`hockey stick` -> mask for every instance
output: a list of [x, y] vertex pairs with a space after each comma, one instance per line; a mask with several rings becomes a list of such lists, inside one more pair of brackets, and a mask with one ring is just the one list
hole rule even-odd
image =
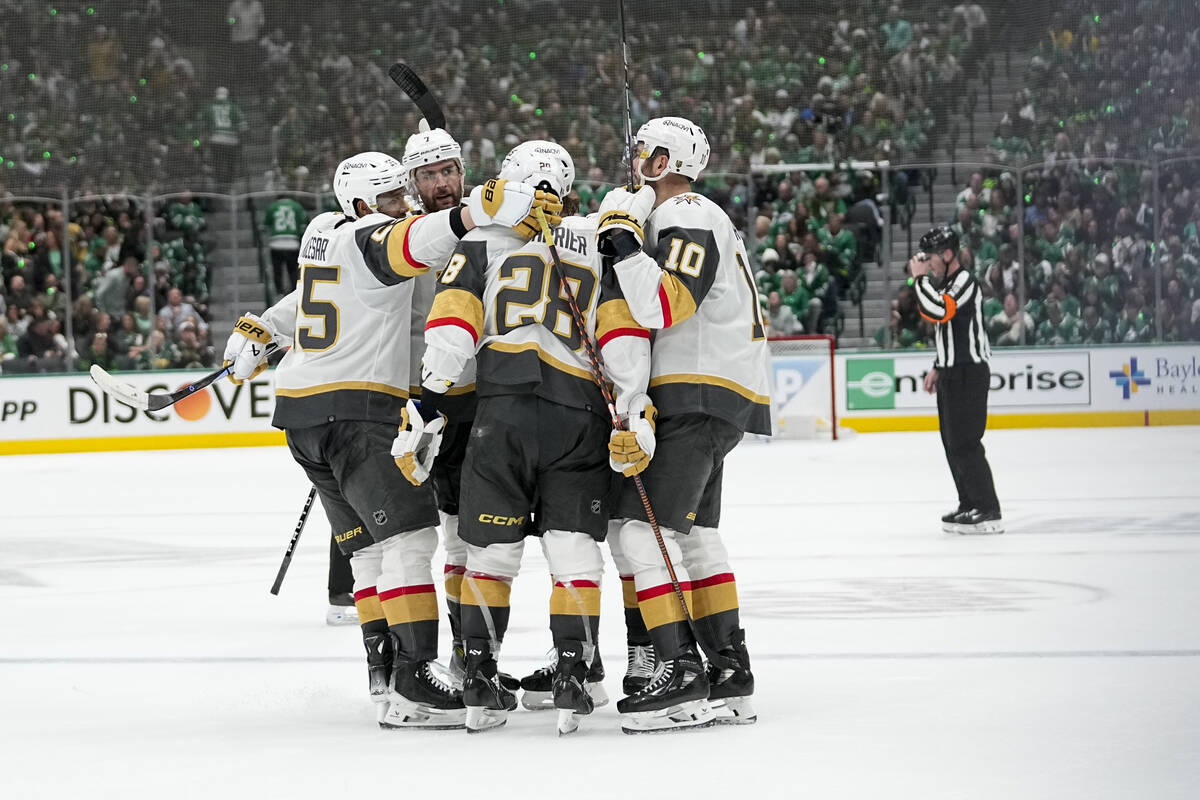
[[390, 79], [409, 97], [422, 113], [430, 128], [446, 129], [446, 122], [444, 114], [436, 97], [411, 67], [403, 61], [398, 61], [390, 66], [388, 73]]
[[[229, 374], [232, 369], [232, 364], [224, 366], [220, 369], [176, 391], [169, 393], [148, 393], [116, 378], [97, 364], [93, 364], [90, 369], [90, 375], [94, 382], [109, 396], [134, 408], [145, 411], [156, 411], [175, 404]], [[269, 355], [279, 348], [273, 342], [266, 347], [266, 354]]]
[[[614, 398], [606, 378], [595, 344], [587, 330], [586, 321], [580, 309], [575, 295], [568, 280], [549, 225], [541, 208], [536, 208], [535, 212], [575, 324], [578, 330], [588, 358], [593, 379], [598, 386], [609, 411], [611, 422], [615, 430], [626, 430], [616, 411]], [[710, 661], [723, 668], [735, 666], [702, 637], [692, 616], [640, 475], [634, 475], [633, 479], [649, 523], [653, 532], [685, 621], [692, 635]]]
[[629, 161], [630, 187], [631, 192], [637, 184], [634, 169], [634, 145], [632, 128], [631, 93], [629, 81], [629, 63], [624, 10], [624, 0], [618, 0], [618, 10], [624, 81], [625, 111], [625, 132], [627, 157]]
[[317, 489], [314, 485], [310, 490], [298, 520], [293, 534], [285, 553], [276, 577], [270, 591], [272, 595], [278, 595], [283, 581], [291, 562], [296, 548], [310, 512], [313, 503], [317, 493]]

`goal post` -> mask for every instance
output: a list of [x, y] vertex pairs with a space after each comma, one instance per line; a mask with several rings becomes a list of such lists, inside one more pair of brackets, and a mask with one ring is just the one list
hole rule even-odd
[[825, 438], [838, 439], [835, 388], [835, 341], [833, 336], [821, 334], [773, 337], [768, 341], [771, 354], [772, 408], [775, 436], [783, 438]]

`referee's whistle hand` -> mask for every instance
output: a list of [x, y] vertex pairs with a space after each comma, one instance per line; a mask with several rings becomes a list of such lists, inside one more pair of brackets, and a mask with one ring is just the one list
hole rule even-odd
[[918, 254], [909, 259], [907, 266], [909, 274], [914, 277], [918, 277], [927, 273], [931, 267], [928, 258], [922, 259]]
[[937, 369], [931, 369], [924, 377], [923, 385], [924, 389], [927, 393], [934, 394], [936, 391], [936, 386], [938, 377], [938, 373]]

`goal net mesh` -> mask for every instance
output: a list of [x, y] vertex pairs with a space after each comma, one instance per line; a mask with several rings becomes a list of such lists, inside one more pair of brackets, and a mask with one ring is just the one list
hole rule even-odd
[[770, 340], [773, 421], [776, 436], [784, 438], [837, 438], [838, 433], [834, 392], [834, 346], [833, 337], [822, 335], [777, 338]]

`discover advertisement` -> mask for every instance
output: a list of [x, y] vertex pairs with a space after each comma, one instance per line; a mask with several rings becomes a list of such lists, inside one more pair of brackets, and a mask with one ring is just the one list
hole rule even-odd
[[[0, 453], [109, 449], [113, 438], [162, 438], [155, 446], [195, 446], [194, 442], [207, 442], [207, 446], [220, 446], [229, 435], [228, 444], [263, 443], [261, 435], [275, 432], [270, 423], [274, 407], [273, 370], [267, 370], [257, 379], [235, 386], [227, 380], [218, 381], [173, 406], [156, 412], [138, 410], [105, 395], [86, 373], [0, 378]], [[146, 392], [171, 392], [208, 374], [198, 371], [114, 373], [117, 377]], [[35, 442], [54, 443], [52, 447], [37, 448]], [[259, 434], [246, 440], [246, 434]]]

